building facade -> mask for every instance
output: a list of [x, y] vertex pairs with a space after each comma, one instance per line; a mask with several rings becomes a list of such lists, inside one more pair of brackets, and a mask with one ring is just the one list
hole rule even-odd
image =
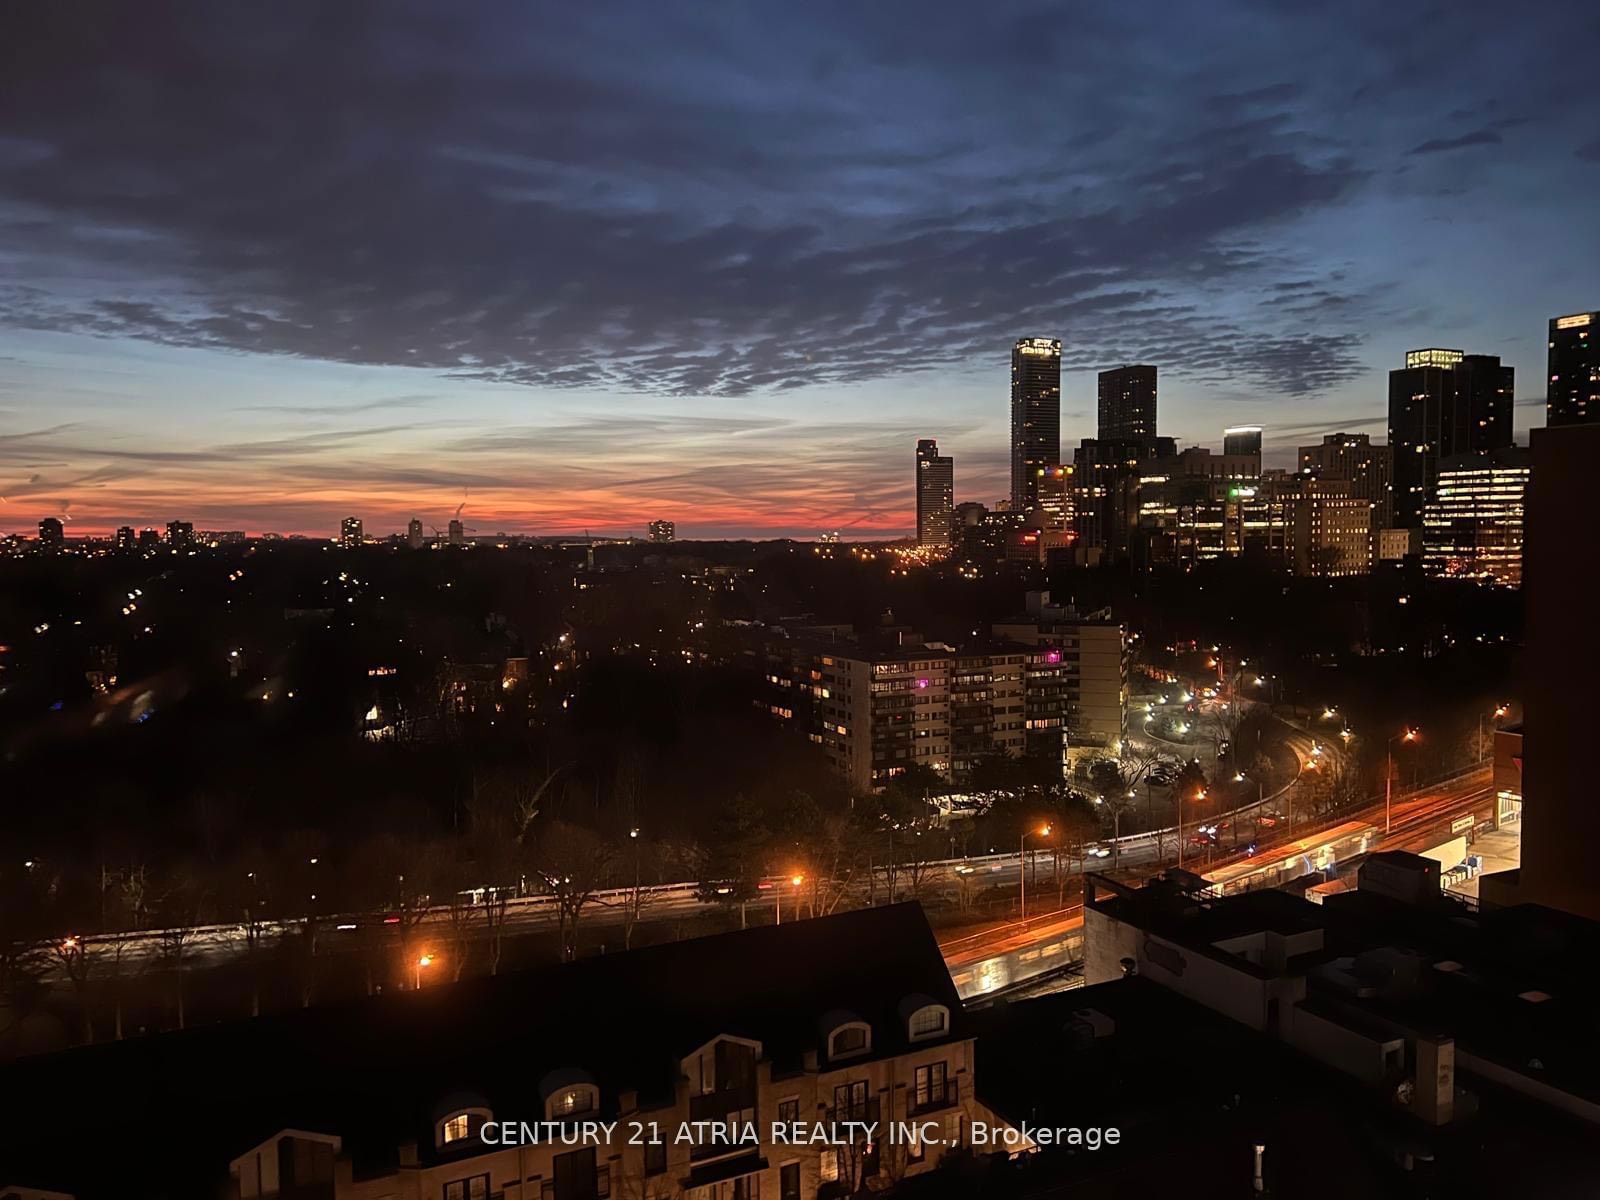
[[1259, 425], [1245, 425], [1226, 428], [1224, 432], [1224, 455], [1254, 455], [1259, 461], [1263, 446], [1263, 427]]
[[1549, 323], [1547, 387], [1547, 425], [1552, 427], [1600, 421], [1600, 351], [1595, 343], [1600, 334], [1600, 312], [1585, 312], [1552, 318]]
[[1061, 344], [1059, 339], [1025, 338], [1017, 341], [1012, 351], [1010, 434], [1011, 470], [1011, 502], [1014, 509], [1023, 512], [1036, 506], [1038, 498], [1038, 469], [1060, 462], [1060, 372]]
[[648, 528], [649, 541], [653, 543], [666, 543], [676, 540], [675, 521], [658, 519], [650, 522]]
[[364, 529], [362, 519], [353, 516], [344, 518], [341, 522], [338, 542], [343, 549], [352, 549], [360, 547], [364, 541]]
[[1098, 376], [1098, 412], [1097, 435], [1100, 440], [1139, 440], [1152, 439], [1157, 436], [1157, 368], [1152, 365], [1126, 365], [1100, 372]]
[[1513, 368], [1502, 366], [1497, 356], [1467, 355], [1457, 350], [1434, 348], [1407, 352], [1405, 368], [1391, 371], [1389, 385], [1388, 440], [1392, 455], [1392, 520], [1397, 528], [1421, 528], [1424, 507], [1432, 495], [1440, 460], [1461, 454], [1486, 453], [1512, 444]]
[[918, 545], [932, 548], [947, 548], [953, 543], [954, 533], [953, 458], [939, 454], [936, 439], [920, 439], [916, 446], [916, 512]]
[[1531, 460], [1528, 450], [1512, 446], [1487, 455], [1469, 454], [1447, 460], [1440, 464], [1434, 497], [1425, 508], [1423, 531], [1423, 566], [1430, 575], [1469, 579], [1511, 588], [1521, 587], [1524, 531], [1524, 503], [1531, 471]]
[[1372, 443], [1369, 434], [1340, 433], [1325, 434], [1320, 445], [1300, 447], [1298, 451], [1299, 471], [1324, 479], [1345, 481], [1351, 485], [1350, 495], [1367, 500], [1373, 505], [1373, 531], [1391, 528], [1392, 502], [1391, 485], [1392, 463], [1390, 446]]

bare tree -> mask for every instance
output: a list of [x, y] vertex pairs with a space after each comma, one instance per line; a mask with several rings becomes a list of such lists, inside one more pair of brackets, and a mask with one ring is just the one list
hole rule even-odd
[[614, 847], [591, 830], [565, 821], [552, 820], [539, 832], [533, 855], [533, 872], [543, 893], [552, 897], [555, 904], [563, 959], [570, 960], [577, 956], [577, 929], [581, 915], [609, 880], [609, 871], [615, 855]]
[[204, 892], [197, 879], [186, 871], [180, 871], [170, 881], [161, 898], [157, 914], [161, 923], [160, 940], [162, 963], [172, 972], [177, 1029], [186, 1029], [186, 1008], [185, 975], [196, 927], [200, 922], [205, 905]]
[[509, 898], [504, 890], [487, 889], [481, 894], [480, 905], [487, 930], [486, 940], [489, 957], [489, 974], [496, 975], [502, 957]]

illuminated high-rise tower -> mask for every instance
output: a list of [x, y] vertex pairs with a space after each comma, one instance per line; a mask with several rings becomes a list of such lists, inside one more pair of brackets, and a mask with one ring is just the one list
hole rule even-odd
[[1430, 348], [1406, 352], [1405, 367], [1390, 372], [1388, 438], [1392, 456], [1392, 519], [1396, 528], [1422, 528], [1424, 507], [1434, 496], [1439, 460], [1467, 453], [1486, 454], [1511, 445], [1514, 368], [1503, 366], [1497, 356], [1464, 354], [1459, 350]]
[[1157, 435], [1157, 368], [1152, 365], [1126, 365], [1100, 372], [1098, 379], [1098, 436], [1099, 440], [1136, 441], [1152, 439]]
[[1060, 462], [1060, 370], [1061, 344], [1059, 339], [1024, 338], [1017, 341], [1013, 349], [1011, 377], [1011, 502], [1014, 511], [1023, 512], [1037, 506], [1040, 470]]
[[1547, 426], [1556, 426], [1600, 422], [1600, 312], [1585, 312], [1554, 318], [1549, 321], [1547, 387]]
[[919, 439], [916, 448], [916, 499], [918, 544], [924, 546], [946, 547], [952, 544], [954, 533], [953, 458], [939, 455], [936, 439]]

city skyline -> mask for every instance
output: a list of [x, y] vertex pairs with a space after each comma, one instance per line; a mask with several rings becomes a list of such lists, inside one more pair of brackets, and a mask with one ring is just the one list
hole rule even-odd
[[[1598, 18], [1579, 3], [1547, 5], [1506, 26], [1487, 13], [1274, 13], [1243, 3], [1176, 10], [1158, 43], [1133, 15], [951, 12], [946, 21], [906, 22], [889, 9], [701, 18], [646, 14], [621, 25], [593, 12], [441, 24], [419, 9], [313, 18], [285, 9], [223, 24], [196, 13], [19, 13], [31, 52], [0, 83], [0, 255], [0, 530], [30, 531], [43, 516], [64, 517], [69, 535], [184, 518], [199, 527], [332, 535], [350, 514], [376, 533], [444, 523], [459, 504], [477, 528], [539, 533], [642, 532], [667, 516], [688, 536], [906, 536], [914, 527], [914, 484], [894, 464], [923, 436], [959, 460], [956, 499], [992, 503], [1009, 492], [1004, 355], [1018, 336], [1062, 339], [1062, 445], [1094, 435], [1095, 372], [1128, 361], [1160, 367], [1164, 433], [1215, 446], [1224, 426], [1264, 423], [1271, 466], [1330, 431], [1382, 432], [1386, 373], [1406, 348], [1466, 345], [1519, 371], [1515, 435], [1543, 422], [1546, 322], [1596, 304], [1586, 272], [1600, 241], [1584, 207], [1600, 169], [1579, 75], [1544, 67]], [[650, 44], [699, 30], [697, 54], [616, 77], [598, 46]], [[793, 51], [752, 82], [749, 52], [776, 36]], [[306, 86], [286, 99], [267, 63], [295, 54]]]

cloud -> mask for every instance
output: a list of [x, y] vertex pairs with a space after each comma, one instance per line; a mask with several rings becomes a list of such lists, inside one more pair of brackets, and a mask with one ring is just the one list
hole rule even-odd
[[[652, 20], [626, 31], [587, 13], [569, 14], [507, 52], [517, 33], [408, 4], [321, 14], [294, 6], [223, 23], [204, 7], [172, 4], [134, 22], [115, 8], [91, 6], [92, 18], [31, 14], [38, 53], [12, 87], [17, 142], [31, 147], [0, 184], [15, 212], [34, 213], [35, 255], [68, 279], [87, 261], [131, 281], [86, 291], [67, 286], [0, 295], [0, 322], [31, 329], [359, 364], [422, 367], [457, 379], [673, 396], [739, 396], [895, 377], [995, 354], [1023, 330], [1054, 329], [1103, 360], [1126, 327], [1151, 321], [1202, 353], [1205, 374], [1301, 395], [1354, 375], [1352, 356], [1324, 356], [1307, 372], [1296, 355], [1226, 354], [1244, 332], [1198, 309], [1170, 309], [1160, 298], [1215, 286], [1269, 288], [1275, 265], [1250, 241], [1257, 230], [1342, 203], [1369, 174], [1324, 139], [1312, 143], [1289, 128], [1301, 86], [1277, 81], [1212, 96], [1199, 114], [1176, 105], [1137, 136], [1102, 96], [1069, 131], [993, 137], [1014, 124], [1016, 97], [995, 87], [1018, 72], [1054, 90], [1058, 65], [1119, 30], [1086, 18], [1073, 45], [1020, 16], [1004, 53], [980, 53], [962, 32], [906, 34], [905, 23], [837, 7], [831, 29], [779, 18], [782, 30], [719, 16], [704, 48], [624, 74], [608, 69], [630, 41], [653, 41]], [[743, 74], [746, 52], [780, 34], [827, 66], [831, 88], [774, 65], [755, 94]], [[1127, 151], [1155, 164], [1131, 191], [1112, 164]], [[277, 68], [286, 54], [296, 61], [297, 88], [283, 90]], [[294, 404], [286, 415], [338, 415], [335, 406]], [[116, 135], [94, 112], [123, 112]], [[909, 74], [900, 95], [884, 73]], [[1157, 79], [1178, 65], [1151, 60]]]
[[1408, 152], [1413, 156], [1430, 154], [1482, 145], [1499, 145], [1502, 140], [1498, 133], [1489, 129], [1483, 129], [1453, 138], [1431, 139], [1416, 146]]

